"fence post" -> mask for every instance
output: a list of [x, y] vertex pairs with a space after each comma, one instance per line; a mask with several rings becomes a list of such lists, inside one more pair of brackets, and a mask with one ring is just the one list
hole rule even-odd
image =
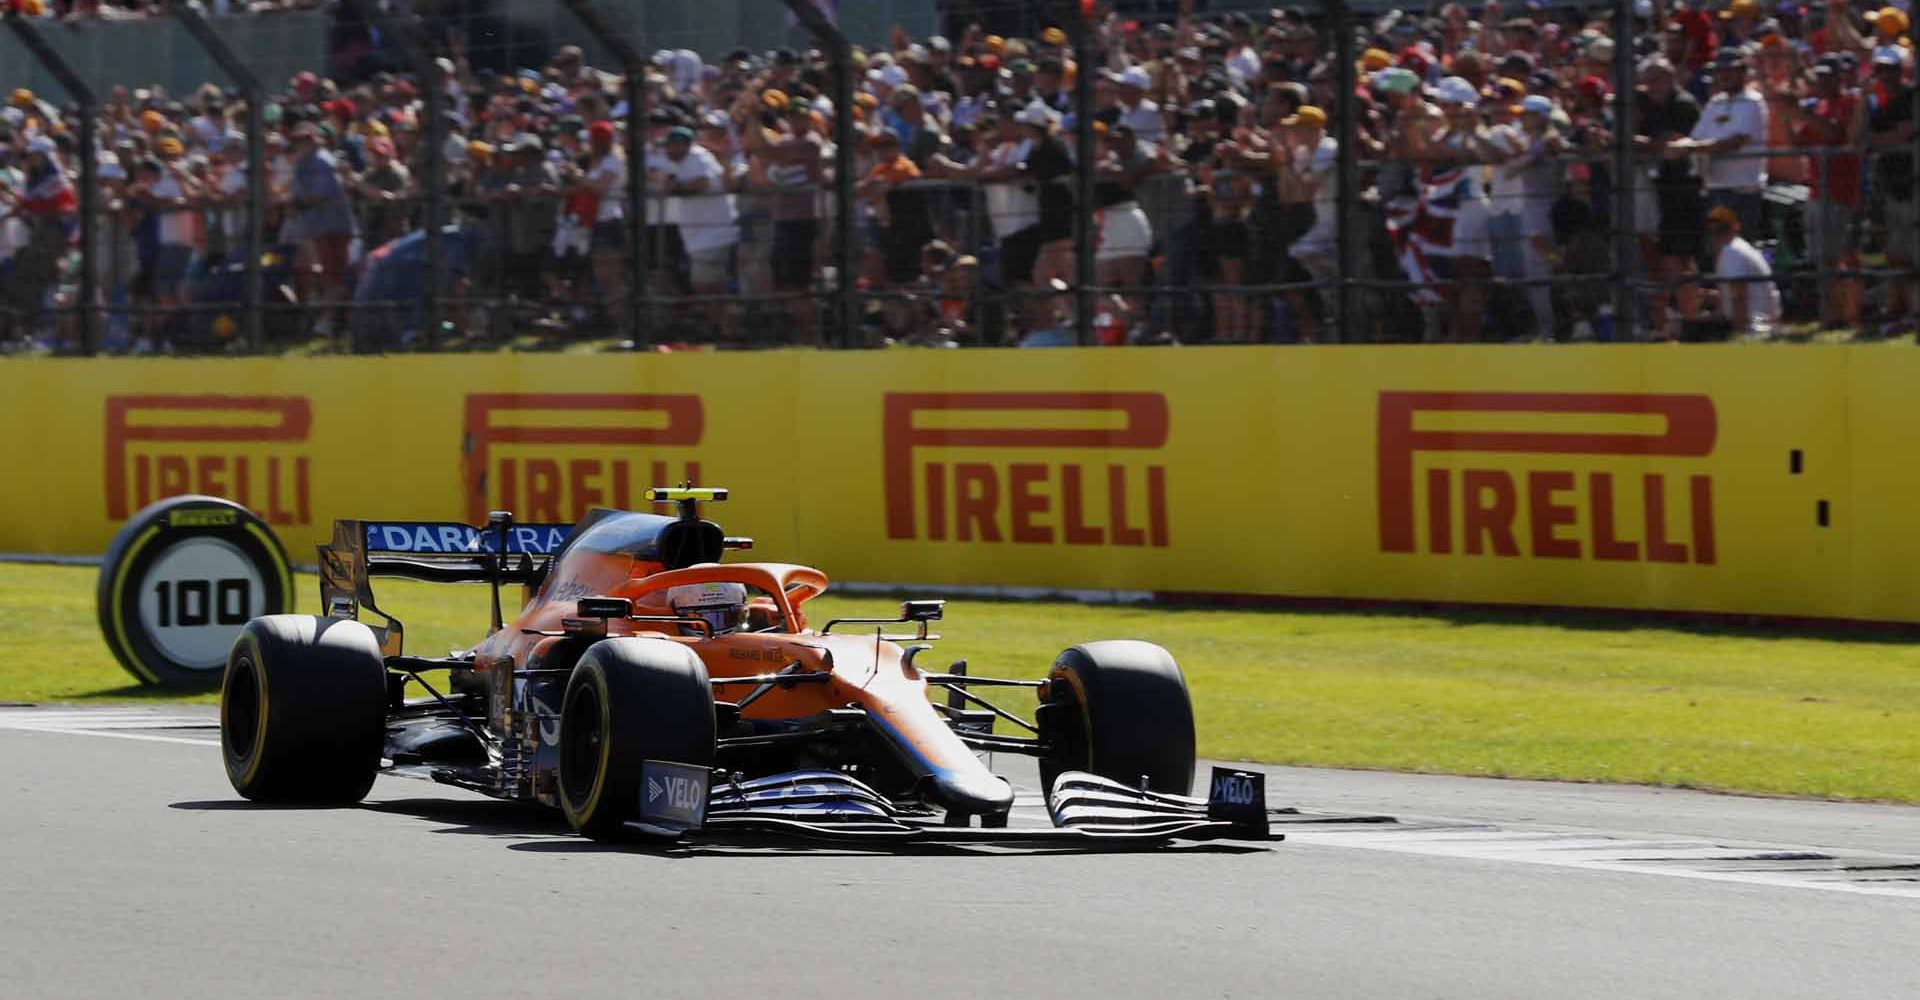
[[1338, 273], [1336, 330], [1338, 341], [1354, 342], [1358, 331], [1355, 306], [1357, 298], [1353, 272], [1357, 249], [1353, 213], [1357, 185], [1355, 112], [1356, 70], [1350, 9], [1347, 0], [1330, 0], [1328, 7], [1334, 43], [1335, 81], [1336, 90], [1333, 114], [1336, 123], [1337, 157], [1335, 201], [1336, 225], [1336, 252]]
[[1613, 86], [1614, 90], [1615, 122], [1613, 153], [1614, 193], [1613, 222], [1613, 341], [1630, 341], [1636, 339], [1636, 320], [1637, 290], [1632, 280], [1632, 261], [1637, 254], [1636, 190], [1638, 183], [1633, 155], [1636, 128], [1634, 100], [1634, 4], [1621, 2], [1615, 5]]
[[383, 44], [392, 46], [412, 68], [418, 81], [423, 102], [425, 142], [427, 151], [425, 187], [427, 195], [426, 216], [424, 221], [427, 274], [426, 317], [426, 344], [430, 349], [437, 344], [442, 324], [442, 298], [444, 282], [443, 233], [446, 220], [445, 127], [446, 94], [436, 79], [436, 66], [421, 37], [416, 19], [403, 22], [387, 15], [376, 0], [346, 0], [379, 34]]
[[1068, 23], [1076, 25], [1073, 35], [1074, 55], [1078, 67], [1073, 91], [1075, 155], [1075, 216], [1074, 220], [1075, 256], [1075, 340], [1082, 347], [1094, 343], [1092, 325], [1096, 301], [1094, 244], [1097, 236], [1093, 214], [1096, 180], [1092, 80], [1094, 73], [1093, 25], [1088, 17], [1071, 17]]
[[78, 106], [80, 119], [77, 130], [80, 166], [77, 188], [78, 209], [80, 217], [81, 269], [79, 279], [80, 352], [91, 357], [96, 351], [99, 314], [95, 303], [98, 293], [95, 259], [99, 185], [96, 140], [97, 99], [91, 88], [46, 41], [31, 22], [13, 11], [5, 16], [7, 25], [36, 59], [61, 85]]
[[256, 353], [263, 348], [263, 278], [261, 270], [264, 231], [266, 176], [263, 110], [267, 94], [261, 82], [205, 20], [194, 5], [186, 0], [176, 0], [170, 6], [171, 14], [241, 90], [247, 107], [247, 223], [244, 304], [247, 342]]
[[646, 144], [649, 112], [646, 80], [647, 64], [637, 49], [615, 31], [590, 5], [590, 0], [560, 0], [591, 36], [621, 63], [624, 80], [624, 96], [628, 106], [626, 148], [628, 210], [626, 220], [630, 249], [627, 265], [629, 334], [639, 341], [645, 328], [650, 334], [650, 256], [645, 219], [647, 193]]
[[832, 70], [832, 100], [835, 112], [834, 126], [836, 190], [836, 211], [833, 253], [836, 268], [837, 336], [841, 347], [854, 347], [857, 324], [853, 267], [855, 156], [851, 108], [853, 97], [851, 44], [813, 0], [782, 0], [815, 40], [827, 48]]
[[[1920, 126], [1911, 135], [1909, 176], [1911, 204], [1920, 210]], [[1906, 277], [1909, 315], [1920, 314], [1920, 302], [1916, 302], [1914, 296], [1920, 296], [1920, 259], [1909, 260], [1909, 269]], [[1920, 84], [1909, 90], [1910, 103], [1909, 120], [1920, 122]], [[1920, 335], [1916, 335], [1916, 344], [1920, 346]]]

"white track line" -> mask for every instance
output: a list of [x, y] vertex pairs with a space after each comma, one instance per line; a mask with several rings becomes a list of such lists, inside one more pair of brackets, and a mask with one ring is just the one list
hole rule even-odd
[[15, 726], [0, 725], [0, 728], [11, 729], [15, 731], [49, 733], [67, 735], [102, 737], [220, 748], [221, 741], [157, 735], [128, 731], [41, 727]]
[[[1794, 845], [1726, 843], [1688, 838], [1633, 836], [1578, 829], [1508, 829], [1463, 821], [1459, 826], [1376, 824], [1348, 828], [1285, 823], [1286, 836], [1294, 843], [1478, 861], [1530, 864], [1581, 870], [1650, 875], [1783, 888], [1810, 889], [1920, 900], [1920, 882], [1873, 882], [1873, 876], [1845, 870], [1843, 864], [1920, 864], [1920, 858], [1859, 855]], [[49, 709], [0, 709], [0, 730], [112, 738], [219, 748], [220, 740], [161, 734], [151, 730], [216, 728], [217, 722], [206, 716], [172, 716], [136, 711]], [[1017, 784], [1014, 810], [1025, 818], [1046, 816], [1045, 800], [1036, 789]], [[1818, 859], [1778, 861], [1801, 869], [1705, 867], [1769, 863], [1753, 856], [1767, 854], [1810, 854]]]
[[[1814, 889], [1920, 900], [1920, 883], [1882, 884], [1858, 881], [1862, 876], [1837, 868], [1839, 862], [1914, 863], [1920, 859], [1896, 857], [1863, 857], [1806, 846], [1732, 844], [1712, 842], [1616, 838], [1579, 831], [1535, 836], [1498, 829], [1462, 831], [1395, 831], [1391, 826], [1366, 830], [1349, 830], [1288, 827], [1290, 841], [1315, 845], [1459, 859], [1519, 863], [1595, 871], [1619, 872], [1801, 889]], [[1820, 861], [1780, 862], [1799, 866], [1803, 870], [1702, 868], [1686, 866], [1755, 864], [1751, 855], [1800, 853], [1828, 856], [1836, 867], [1815, 870]], [[1599, 849], [1621, 856], [1593, 857]], [[1675, 859], [1665, 864], [1652, 862], [1654, 857]]]
[[18, 710], [0, 710], [0, 730], [51, 733], [65, 735], [93, 736], [198, 746], [220, 746], [219, 740], [160, 734], [144, 730], [202, 730], [217, 728], [218, 722], [206, 716], [172, 716], [136, 711], [53, 709], [22, 709]]

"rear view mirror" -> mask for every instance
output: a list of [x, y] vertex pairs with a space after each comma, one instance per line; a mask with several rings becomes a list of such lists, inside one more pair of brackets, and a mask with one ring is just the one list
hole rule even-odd
[[919, 622], [940, 620], [943, 616], [945, 600], [909, 600], [902, 603], [902, 619], [906, 621]]
[[600, 596], [584, 598], [578, 602], [576, 612], [578, 617], [584, 619], [622, 619], [631, 617], [633, 613], [632, 601], [624, 598]]

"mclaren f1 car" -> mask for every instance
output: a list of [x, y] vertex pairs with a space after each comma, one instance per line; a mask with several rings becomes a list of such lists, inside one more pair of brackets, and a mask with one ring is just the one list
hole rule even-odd
[[[822, 571], [793, 564], [721, 561], [727, 551], [752, 548], [700, 516], [699, 503], [725, 499], [725, 490], [682, 488], [649, 491], [651, 501], [678, 504], [678, 516], [596, 509], [575, 525], [519, 524], [502, 511], [483, 526], [422, 522], [341, 521], [319, 553], [324, 614], [257, 617], [239, 635], [224, 673], [220, 722], [226, 773], [241, 796], [260, 801], [358, 802], [381, 773], [424, 778], [499, 798], [557, 806], [574, 829], [591, 837], [786, 832], [827, 837], [916, 840], [1151, 840], [1268, 837], [1258, 775], [1217, 769], [1208, 797], [1190, 796], [1195, 760], [1194, 722], [1184, 675], [1165, 649], [1140, 641], [1089, 642], [1063, 651], [1040, 680], [974, 676], [963, 661], [936, 668], [927, 661], [944, 601], [906, 600], [898, 618], [811, 621], [807, 604], [829, 588]], [[402, 621], [378, 607], [370, 581], [379, 576], [493, 585], [492, 630], [475, 647], [440, 658], [406, 654]], [[994, 753], [1037, 757], [1051, 825], [1009, 826], [1016, 789], [988, 765]], [[1023, 689], [1039, 699], [1029, 719], [982, 696], [987, 689]], [[501, 616], [501, 589], [519, 584], [525, 604], [510, 623]]]

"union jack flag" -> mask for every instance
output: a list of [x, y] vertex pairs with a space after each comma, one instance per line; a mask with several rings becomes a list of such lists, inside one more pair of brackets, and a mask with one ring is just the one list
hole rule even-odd
[[1417, 197], [1396, 199], [1387, 206], [1388, 227], [1402, 267], [1409, 280], [1423, 284], [1412, 296], [1419, 304], [1438, 304], [1444, 300], [1434, 288], [1443, 280], [1432, 269], [1430, 256], [1453, 256], [1455, 223], [1468, 179], [1466, 168], [1454, 167], [1429, 173], [1419, 187]]

